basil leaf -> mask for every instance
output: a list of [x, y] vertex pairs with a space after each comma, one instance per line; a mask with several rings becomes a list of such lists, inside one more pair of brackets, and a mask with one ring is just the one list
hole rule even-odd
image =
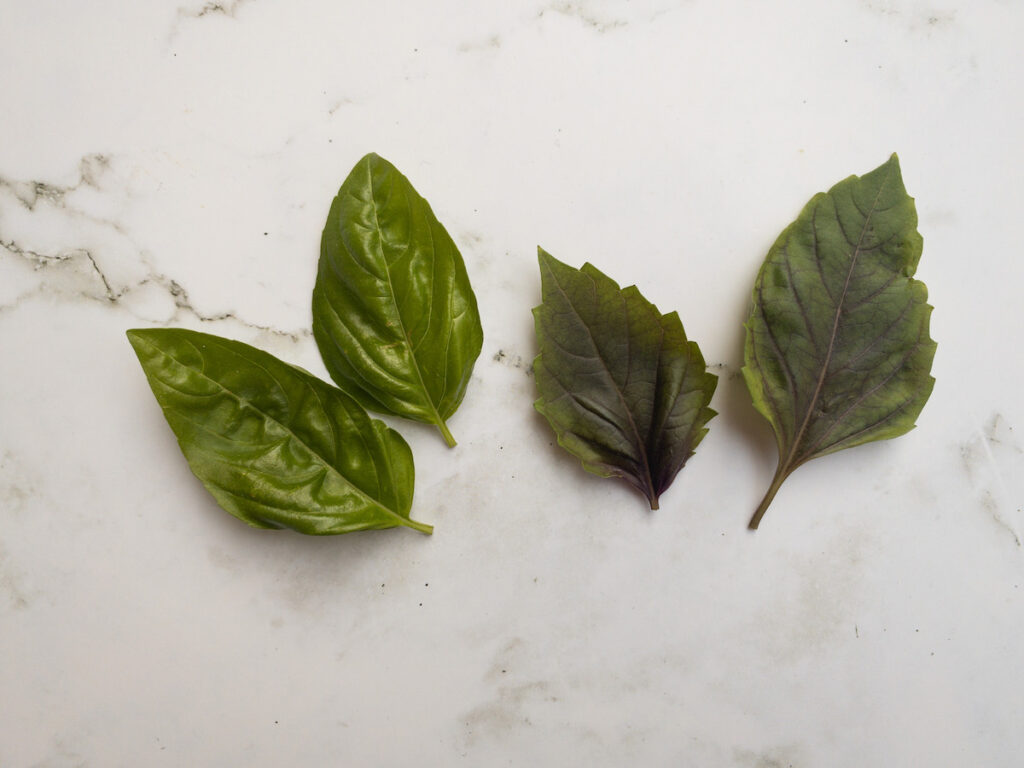
[[589, 263], [576, 271], [539, 248], [543, 303], [533, 310], [540, 353], [533, 364], [540, 397], [534, 405], [555, 430], [560, 445], [581, 460], [585, 469], [600, 476], [620, 476], [647, 497], [652, 510], [708, 430], [703, 426], [716, 413], [708, 407], [718, 379], [708, 372], [697, 344], [687, 340], [677, 313], [663, 315], [632, 286], [623, 289]]
[[393, 165], [373, 153], [359, 161], [341, 187], [331, 207], [323, 233], [318, 273], [313, 295], [313, 332], [324, 362], [333, 380], [368, 410], [400, 416], [436, 425], [450, 447], [456, 444], [445, 423], [460, 405], [482, 345], [482, 330], [475, 297], [460, 253], [428, 204]]
[[255, 528], [286, 528], [317, 535], [404, 526], [430, 534], [432, 527], [409, 519], [415, 471], [410, 448], [398, 433], [368, 415], [352, 398], [304, 371], [243, 343], [183, 329], [132, 329], [126, 332], [161, 407], [194, 473], [224, 509]]
[[743, 372], [756, 408], [767, 418], [776, 434], [780, 460], [772, 484], [749, 524], [755, 530], [783, 481], [801, 464], [826, 454], [871, 441], [896, 437], [911, 430], [935, 383], [929, 372], [937, 344], [929, 338], [930, 308], [925, 284], [912, 278], [923, 250], [914, 203], [904, 187], [896, 154], [884, 164], [862, 177], [851, 176], [812, 198], [794, 222], [784, 230], [770, 250], [755, 282], [752, 311], [746, 325], [745, 364]]

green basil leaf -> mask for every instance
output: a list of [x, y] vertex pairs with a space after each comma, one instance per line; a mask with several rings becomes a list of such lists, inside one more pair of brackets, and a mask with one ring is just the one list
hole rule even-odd
[[577, 271], [539, 248], [543, 303], [533, 310], [540, 353], [533, 364], [540, 397], [534, 407], [549, 420], [561, 446], [581, 460], [585, 469], [600, 476], [620, 476], [646, 496], [652, 509], [658, 509], [660, 494], [666, 490], [708, 430], [703, 426], [716, 413], [708, 407], [718, 379], [708, 372], [697, 344], [687, 340], [677, 312], [663, 315], [632, 286], [623, 289], [589, 263]]
[[225, 510], [256, 528], [289, 528], [303, 533], [320, 535], [405, 526], [430, 534], [432, 527], [409, 519], [414, 483], [414, 466], [410, 448], [398, 433], [370, 417], [354, 399], [302, 370], [243, 343], [183, 329], [132, 329], [126, 333], [191, 469]]
[[359, 161], [342, 185], [330, 209], [322, 239], [318, 273], [313, 295], [313, 332], [326, 368], [336, 383], [369, 410], [400, 416], [436, 425], [450, 446], [456, 444], [444, 422], [453, 415], [463, 399], [483, 338], [476, 300], [459, 250], [428, 204], [393, 165], [373, 153]]
[[746, 327], [744, 375], [756, 408], [769, 420], [778, 441], [779, 461], [774, 480], [749, 525], [756, 528], [783, 481], [801, 464], [829, 453], [871, 441], [896, 437], [911, 430], [935, 383], [929, 373], [937, 344], [928, 337], [930, 312], [925, 284], [912, 278], [923, 250], [914, 203], [904, 187], [896, 154], [883, 165], [862, 177], [850, 176], [824, 193], [816, 194], [773, 244], [758, 275], [753, 292], [753, 306]]

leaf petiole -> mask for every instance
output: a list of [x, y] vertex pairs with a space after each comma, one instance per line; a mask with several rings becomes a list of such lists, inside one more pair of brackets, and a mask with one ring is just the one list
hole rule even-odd
[[433, 526], [410, 519], [403, 519], [401, 524], [406, 527], [416, 530], [427, 535], [432, 535], [434, 528]]
[[757, 530], [760, 522], [773, 500], [779, 489], [789, 474], [780, 466], [775, 475], [772, 482], [750, 521], [748, 527], [751, 530]]
[[454, 448], [457, 444], [457, 443], [447, 426], [444, 420], [439, 415], [435, 423], [449, 448]]

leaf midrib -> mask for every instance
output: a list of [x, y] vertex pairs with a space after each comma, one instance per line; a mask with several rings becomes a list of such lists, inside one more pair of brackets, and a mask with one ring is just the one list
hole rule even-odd
[[[316, 450], [300, 437], [288, 426], [264, 411], [249, 400], [233, 392], [216, 379], [187, 365], [143, 336], [135, 336], [141, 339], [160, 354], [170, 359], [177, 365], [193, 373], [214, 384], [223, 392], [238, 402], [240, 406], [247, 406], [255, 411], [268, 421], [278, 426], [323, 463], [327, 469], [338, 477], [359, 496], [403, 525], [407, 525], [407, 518], [370, 496], [353, 483]], [[185, 339], [202, 356], [202, 351], [189, 340]], [[178, 391], [176, 387], [169, 387]]]
[[[854, 273], [871, 218], [874, 214], [882, 193], [889, 181], [891, 174], [891, 166], [889, 166], [876, 194], [875, 198], [867, 213], [851, 259], [842, 292], [837, 302], [832, 329], [826, 353], [812, 397], [809, 403], [802, 423], [794, 439], [784, 463], [780, 464], [780, 471], [792, 471], [798, 464], [810, 459], [809, 455], [801, 457], [799, 461], [795, 460], [798, 447], [808, 427], [816, 405], [821, 394], [834, 350], [844, 303], [846, 298], [850, 282]], [[838, 222], [839, 213], [837, 208], [836, 213]], [[794, 295], [796, 290], [794, 285]]]

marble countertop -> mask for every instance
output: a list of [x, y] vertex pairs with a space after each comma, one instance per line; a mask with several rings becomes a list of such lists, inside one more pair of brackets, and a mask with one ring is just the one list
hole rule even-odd
[[[0, 2], [0, 503], [0, 766], [210, 766], [615, 765], [780, 768], [891, 766], [1019, 766], [1023, 752], [1024, 462], [1018, 224], [1022, 212], [1023, 6], [1005, 1], [858, 0], [761, 4], [745, 0], [530, 0], [521, 3], [282, 0]], [[391, 159], [431, 203], [462, 251], [480, 303], [485, 341], [465, 402], [449, 424], [460, 445], [449, 451], [430, 428], [391, 419], [413, 448], [418, 476], [413, 516], [437, 527], [431, 538], [404, 529], [319, 538], [251, 529], [220, 510], [187, 468], [123, 333], [127, 328], [181, 325], [249, 342], [326, 378], [311, 333], [310, 297], [329, 200], [355, 161], [371, 150]], [[786, 483], [757, 533], [745, 526], [774, 472], [774, 442], [738, 375], [751, 285], [769, 245], [814, 193], [877, 166], [896, 150], [926, 244], [918, 275], [930, 289], [937, 386], [915, 429], [905, 437], [836, 454], [805, 466]], [[575, 266], [587, 260], [680, 317], [721, 377], [710, 433], [653, 514], [627, 485], [590, 476], [557, 447], [533, 404], [531, 307], [540, 300], [536, 245]]]

